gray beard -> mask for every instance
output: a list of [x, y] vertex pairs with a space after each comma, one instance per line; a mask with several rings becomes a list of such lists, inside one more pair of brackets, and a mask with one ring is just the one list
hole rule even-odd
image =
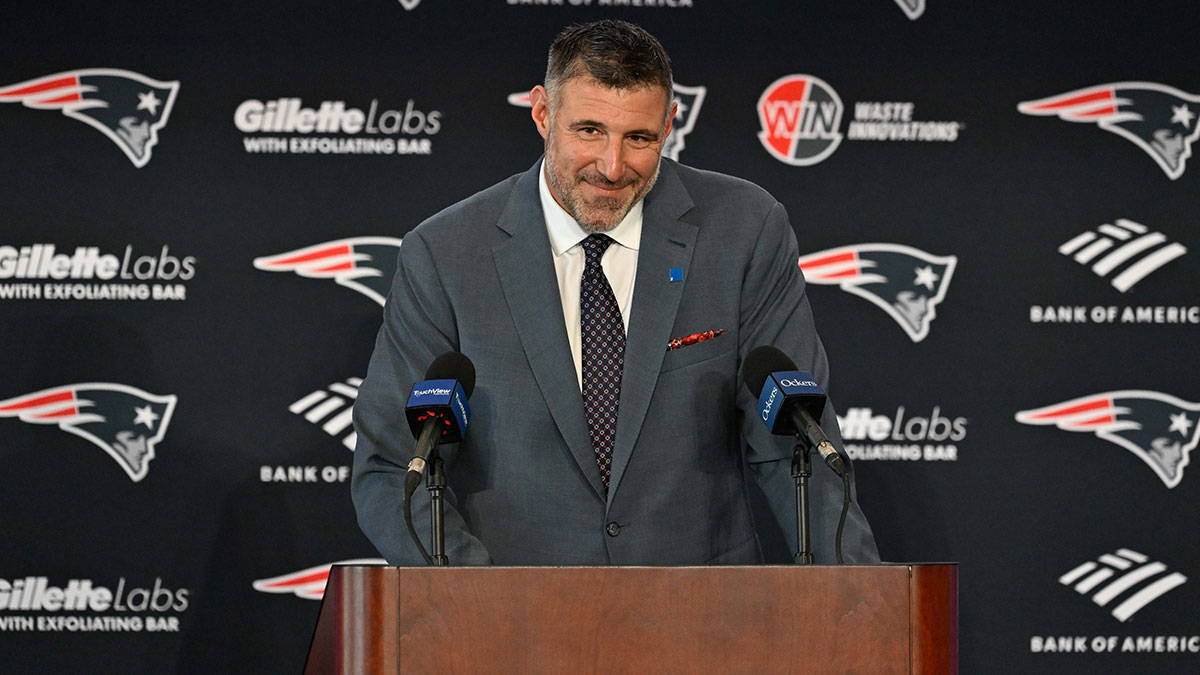
[[597, 227], [592, 223], [581, 220], [579, 213], [579, 204], [571, 197], [571, 193], [560, 184], [548, 143], [547, 142], [544, 152], [544, 160], [546, 164], [546, 173], [548, 181], [564, 202], [563, 207], [585, 233], [592, 234], [607, 233], [620, 224], [636, 204], [645, 198], [653, 188], [656, 183], [661, 166], [661, 154], [659, 157], [652, 175], [648, 178], [644, 193], [633, 200], [614, 222], [606, 227]]

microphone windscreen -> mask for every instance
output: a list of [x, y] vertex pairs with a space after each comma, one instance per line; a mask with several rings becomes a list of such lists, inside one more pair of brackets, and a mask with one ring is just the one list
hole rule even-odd
[[744, 361], [742, 370], [744, 383], [752, 394], [756, 397], [760, 395], [766, 379], [772, 372], [797, 370], [795, 363], [782, 351], [772, 346], [761, 346], [754, 349], [749, 353]]
[[471, 397], [475, 383], [475, 369], [470, 359], [461, 353], [451, 351], [439, 355], [430, 365], [425, 374], [424, 380], [449, 379], [458, 381], [467, 397]]

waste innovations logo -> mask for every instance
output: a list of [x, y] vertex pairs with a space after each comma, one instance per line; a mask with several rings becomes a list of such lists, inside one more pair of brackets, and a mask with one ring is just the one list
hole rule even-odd
[[1200, 97], [1160, 83], [1133, 81], [1097, 85], [1041, 99], [1025, 101], [1018, 104], [1018, 111], [1027, 115], [1044, 116], [1057, 116], [1065, 121], [1097, 124], [1100, 128], [1123, 137], [1145, 151], [1173, 181], [1184, 173], [1193, 144], [1200, 135], [1200, 125], [1196, 122], [1200, 107]]
[[322, 600], [332, 565], [386, 565], [387, 561], [383, 559], [371, 558], [345, 560], [312, 567], [283, 575], [256, 580], [252, 583], [255, 590], [266, 593], [291, 594], [299, 598], [311, 600]]
[[[331, 383], [328, 388], [316, 390], [291, 404], [287, 410], [320, 427], [329, 436], [340, 439], [342, 445], [353, 453], [357, 437], [353, 427], [353, 407], [362, 378], [349, 378], [342, 382]], [[260, 469], [260, 481], [266, 483], [346, 483], [350, 474], [350, 465], [262, 465]]]
[[837, 419], [846, 451], [852, 461], [957, 461], [959, 452], [958, 444], [966, 439], [968, 419], [964, 417], [950, 417], [943, 413], [941, 406], [934, 406], [928, 414], [913, 414], [903, 406], [899, 406], [893, 415], [877, 414], [870, 407], [850, 407]]
[[0, 418], [13, 417], [32, 424], [56, 425], [62, 430], [83, 438], [105, 451], [126, 473], [133, 482], [141, 481], [148, 473], [150, 461], [155, 457], [155, 446], [165, 437], [177, 400], [175, 395], [158, 396], [124, 384], [106, 383], [84, 383], [56, 387], [0, 401]]
[[846, 291], [864, 298], [881, 308], [901, 326], [913, 342], [920, 342], [928, 335], [931, 322], [936, 316], [935, 307], [944, 300], [957, 262], [956, 256], [936, 256], [910, 246], [887, 243], [867, 243], [821, 251], [800, 257], [799, 265], [809, 283], [823, 285], [837, 285]]
[[1065, 431], [1092, 433], [1131, 452], [1151, 469], [1169, 489], [1181, 483], [1184, 468], [1188, 465], [1190, 453], [1200, 441], [1200, 404], [1189, 402], [1161, 392], [1140, 390], [1120, 390], [1085, 396], [1049, 406], [1016, 412], [1016, 422], [1032, 425], [1053, 425]]
[[676, 8], [693, 8], [693, 0], [504, 0], [507, 5], [565, 7], [594, 6], [607, 7]]
[[112, 140], [137, 168], [144, 167], [150, 160], [153, 147], [158, 143], [158, 133], [167, 123], [179, 89], [179, 81], [159, 81], [128, 70], [104, 68], [91, 68], [59, 73], [0, 87], [0, 103], [19, 102], [30, 108], [45, 110], [59, 110], [66, 116], [88, 124]]
[[844, 106], [840, 97], [830, 84], [819, 78], [809, 74], [792, 74], [777, 79], [762, 92], [757, 107], [760, 124], [759, 140], [771, 156], [780, 161], [795, 166], [809, 166], [819, 163], [833, 154], [843, 140], [864, 141], [955, 142], [965, 124], [953, 121], [922, 121], [914, 119], [915, 103], [902, 101], [861, 101], [854, 104], [854, 116], [844, 135], [841, 131]]
[[157, 576], [151, 584], [133, 582], [124, 577], [118, 579], [114, 588], [99, 584], [92, 579], [72, 579], [55, 583], [47, 576], [28, 576], [15, 579], [0, 578], [0, 633], [9, 632], [178, 632], [181, 628], [179, 614], [188, 610], [190, 589], [167, 587]]
[[411, 98], [401, 107], [389, 108], [373, 98], [367, 106], [355, 107], [342, 100], [326, 100], [308, 106], [301, 98], [285, 96], [269, 100], [247, 99], [238, 105], [233, 116], [235, 127], [245, 134], [243, 141], [245, 153], [364, 155], [431, 155], [433, 151], [433, 137], [442, 130], [442, 112], [437, 110], [421, 110]]
[[[1133, 291], [1136, 285], [1171, 262], [1187, 254], [1188, 248], [1159, 231], [1152, 231], [1145, 225], [1126, 219], [1118, 219], [1111, 224], [1106, 223], [1068, 239], [1057, 248], [1059, 253], [1090, 269], [1092, 273], [1123, 294]], [[1200, 325], [1200, 305], [1115, 305], [1057, 304], [1043, 303], [1030, 306], [1030, 323], [1059, 324], [1095, 323]]]
[[402, 242], [401, 238], [368, 236], [336, 240], [273, 255], [256, 258], [253, 266], [263, 271], [292, 272], [304, 277], [336, 280], [338, 284], [355, 290], [383, 306], [397, 267], [397, 254]]
[[[1121, 623], [1129, 622], [1137, 613], [1188, 581], [1185, 575], [1172, 570], [1164, 563], [1150, 560], [1148, 556], [1127, 548], [1121, 548], [1112, 553], [1106, 553], [1075, 567], [1058, 578], [1058, 583], [1073, 590]], [[1030, 653], [1200, 653], [1200, 635], [1127, 635], [1035, 635], [1030, 638]]]
[[916, 20], [922, 15], [925, 10], [926, 0], [895, 0], [896, 4], [901, 8], [909, 19]]
[[[677, 106], [677, 110], [670, 133], [663, 145], [661, 156], [678, 161], [680, 152], [686, 147], [685, 138], [694, 128], [707, 91], [705, 86], [690, 86], [673, 83], [673, 99]], [[528, 108], [532, 106], [529, 91], [520, 91], [509, 95], [507, 99], [511, 105]]]
[[165, 245], [154, 254], [137, 255], [133, 245], [128, 245], [119, 253], [105, 253], [97, 246], [79, 246], [74, 249], [61, 251], [52, 242], [17, 246], [0, 244], [0, 300], [187, 300], [186, 285], [178, 282], [190, 281], [196, 274], [196, 258], [192, 256], [178, 257]]

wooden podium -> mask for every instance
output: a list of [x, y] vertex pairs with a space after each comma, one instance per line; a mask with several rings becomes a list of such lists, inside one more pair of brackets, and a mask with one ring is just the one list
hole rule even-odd
[[957, 673], [957, 567], [953, 565], [881, 565], [875, 566], [639, 567], [333, 567], [328, 582], [304, 673], [815, 673]]

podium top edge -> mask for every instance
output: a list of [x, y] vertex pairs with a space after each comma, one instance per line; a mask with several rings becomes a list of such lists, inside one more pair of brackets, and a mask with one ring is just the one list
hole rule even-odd
[[[957, 567], [960, 562], [927, 562], [921, 563], [887, 562], [872, 564], [832, 565], [659, 565], [520, 565], [448, 566], [443, 569], [492, 569], [501, 570], [524, 569], [598, 569], [611, 570], [624, 569], [635, 570], [658, 569], [773, 569], [802, 568], [831, 569], [897, 568]], [[334, 564], [333, 567], [344, 568], [384, 568], [405, 570], [412, 569], [442, 569], [444, 568], [421, 565], [412, 566], [379, 564], [361, 565]]]

